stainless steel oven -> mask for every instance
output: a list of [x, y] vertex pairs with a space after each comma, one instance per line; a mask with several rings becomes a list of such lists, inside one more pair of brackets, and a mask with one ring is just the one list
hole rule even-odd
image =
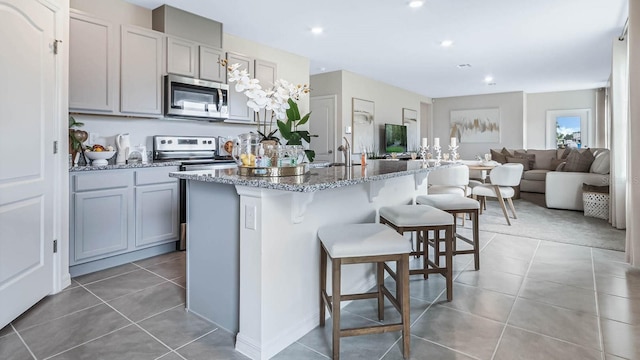
[[[217, 144], [217, 137], [211, 136], [158, 136], [153, 136], [153, 155], [154, 161], [181, 161], [180, 171], [205, 170], [228, 169], [233, 169], [237, 168], [235, 161], [229, 156], [216, 156]], [[179, 211], [180, 223], [180, 240], [177, 249], [182, 250], [186, 249], [186, 181], [181, 179], [179, 184], [180, 202], [180, 207]]]

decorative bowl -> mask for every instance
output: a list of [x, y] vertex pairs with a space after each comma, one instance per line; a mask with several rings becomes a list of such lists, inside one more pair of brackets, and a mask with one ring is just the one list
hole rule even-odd
[[111, 158], [115, 155], [116, 151], [85, 151], [85, 156], [91, 160], [92, 160], [92, 166], [104, 166], [108, 165], [108, 161], [107, 160]]

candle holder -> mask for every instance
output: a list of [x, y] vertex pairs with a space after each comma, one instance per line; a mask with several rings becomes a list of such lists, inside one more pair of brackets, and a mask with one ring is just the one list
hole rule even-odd
[[435, 166], [439, 166], [441, 163], [441, 146], [437, 145], [435, 145], [434, 144], [433, 149], [436, 154], [436, 157]]
[[427, 162], [427, 155], [429, 151], [429, 146], [421, 146], [420, 148], [419, 146], [419, 151], [422, 161], [422, 162], [424, 166]]
[[458, 160], [458, 156], [457, 149], [460, 147], [458, 146], [453, 146], [449, 145], [449, 148], [451, 159], [454, 162]]

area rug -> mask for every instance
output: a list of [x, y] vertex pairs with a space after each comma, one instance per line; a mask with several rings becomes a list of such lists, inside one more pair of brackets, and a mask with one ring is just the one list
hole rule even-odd
[[510, 218], [512, 225], [507, 224], [501, 209], [497, 201], [487, 201], [487, 209], [480, 216], [480, 230], [485, 231], [531, 238], [593, 247], [620, 251], [624, 251], [626, 230], [619, 230], [612, 227], [606, 220], [590, 217], [585, 217], [581, 211], [549, 209], [544, 206], [537, 197], [533, 196], [526, 199], [513, 200], [516, 209], [517, 219]]

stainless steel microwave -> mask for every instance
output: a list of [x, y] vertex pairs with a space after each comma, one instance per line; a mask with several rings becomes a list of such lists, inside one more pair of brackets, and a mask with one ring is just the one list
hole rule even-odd
[[174, 75], [165, 75], [165, 100], [164, 105], [166, 117], [189, 118], [212, 121], [228, 119], [229, 115], [228, 106], [228, 96], [229, 86], [225, 84], [198, 79]]

